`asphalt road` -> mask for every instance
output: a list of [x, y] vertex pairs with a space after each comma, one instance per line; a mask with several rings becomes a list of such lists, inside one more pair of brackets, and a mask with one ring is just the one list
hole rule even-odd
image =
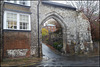
[[73, 67], [77, 66], [75, 67], [80, 66], [90, 66], [99, 67], [99, 57], [84, 57], [70, 56], [62, 56], [54, 53], [49, 47], [44, 44], [42, 44], [43, 58], [44, 59], [35, 66], [56, 66], [54, 67], [58, 66], [62, 67], [63, 66], [75, 66]]

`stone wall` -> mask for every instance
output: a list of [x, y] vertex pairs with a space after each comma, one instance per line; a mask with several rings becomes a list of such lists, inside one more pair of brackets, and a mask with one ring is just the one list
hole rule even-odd
[[[31, 1], [31, 7], [30, 9], [32, 13], [31, 16], [31, 26], [32, 24], [31, 29], [32, 29], [31, 34], [31, 55], [36, 56], [38, 55], [38, 49], [39, 47], [40, 49], [40, 54], [42, 54], [42, 50], [41, 52], [42, 46], [42, 39], [41, 30], [43, 26], [44, 23], [48, 20], [52, 18], [56, 20], [61, 26], [63, 30], [63, 49], [66, 54], [68, 50], [69, 52], [70, 50], [70, 53], [73, 48], [75, 53], [76, 52], [78, 51], [76, 50], [83, 49], [83, 45], [85, 48], [85, 45], [91, 46], [91, 50], [92, 48], [91, 31], [89, 22], [85, 15], [81, 12], [75, 11], [76, 10], [67, 9], [59, 7], [51, 6], [53, 5], [48, 5], [40, 3], [39, 8], [39, 20], [37, 17], [37, 9], [38, 1]], [[39, 21], [39, 35], [40, 37], [39, 36], [40, 43], [38, 48], [38, 21], [38, 19]], [[91, 44], [91, 45], [87, 45], [90, 44]]]
[[31, 16], [31, 55], [34, 56], [38, 56], [38, 29], [37, 25], [38, 27], [37, 16], [37, 3], [39, 2], [35, 1], [31, 1], [31, 8], [30, 9], [32, 13]]
[[8, 49], [7, 52], [8, 57], [22, 57], [20, 56], [25, 57], [26, 55], [26, 53], [30, 50], [28, 49]]
[[26, 57], [24, 56], [29, 57], [30, 55], [30, 46], [31, 42], [30, 44], [31, 39], [31, 35], [30, 32], [25, 32], [11, 31], [4, 31], [4, 57]]

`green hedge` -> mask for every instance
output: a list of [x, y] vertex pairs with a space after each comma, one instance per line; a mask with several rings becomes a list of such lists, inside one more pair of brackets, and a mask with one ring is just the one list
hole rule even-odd
[[61, 51], [61, 50], [63, 46], [61, 43], [55, 42], [54, 43], [52, 46], [59, 51]]

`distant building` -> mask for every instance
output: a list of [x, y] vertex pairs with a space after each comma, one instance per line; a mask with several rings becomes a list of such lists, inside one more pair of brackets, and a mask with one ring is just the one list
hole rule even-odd
[[47, 24], [44, 28], [45, 28], [50, 32], [55, 32], [57, 30], [55, 25], [51, 24]]

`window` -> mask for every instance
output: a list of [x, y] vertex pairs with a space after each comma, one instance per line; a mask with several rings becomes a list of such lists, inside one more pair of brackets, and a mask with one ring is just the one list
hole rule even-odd
[[50, 28], [49, 25], [48, 28]]
[[24, 0], [22, 0], [18, 2], [22, 5], [27, 5], [27, 2]]
[[20, 29], [28, 29], [29, 23], [28, 16], [26, 15], [20, 15]]
[[4, 13], [4, 29], [17, 30], [31, 30], [30, 21], [30, 15], [28, 14], [24, 14], [12, 12], [6, 11]]
[[10, 29], [17, 29], [17, 14], [9, 13], [7, 13], [7, 28]]
[[17, 4], [17, 0], [13, 0], [15, 1], [13, 2]]
[[53, 32], [53, 28], [51, 31]]

